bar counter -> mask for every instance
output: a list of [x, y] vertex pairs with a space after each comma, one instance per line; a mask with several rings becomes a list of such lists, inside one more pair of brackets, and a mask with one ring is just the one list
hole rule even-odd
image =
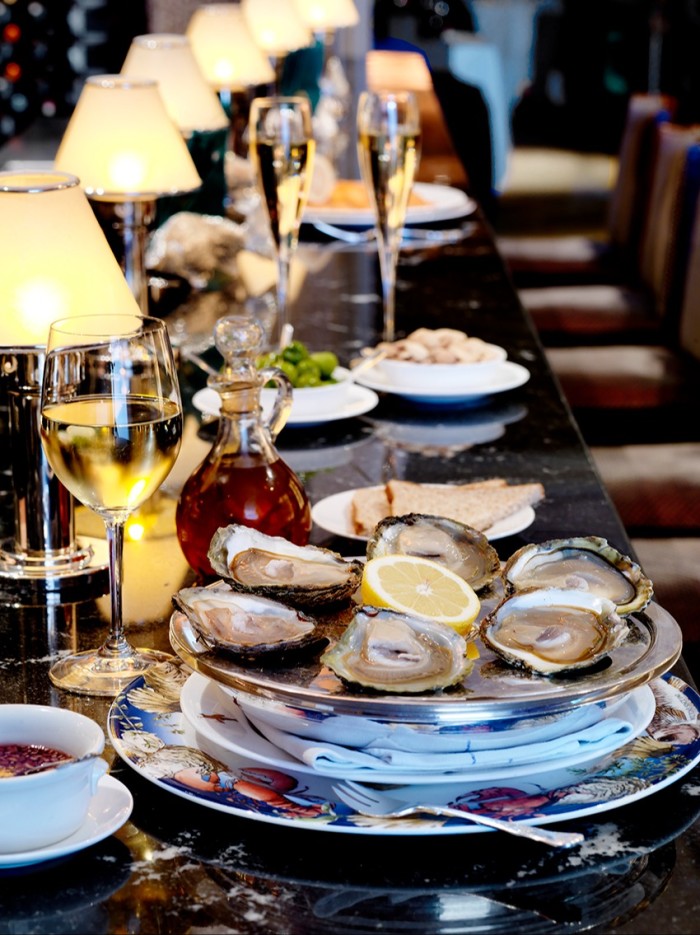
[[[685, 933], [698, 930], [700, 774], [696, 768], [666, 788], [624, 806], [560, 824], [585, 835], [585, 844], [565, 852], [491, 832], [414, 837], [340, 833], [284, 827], [221, 813], [156, 786], [116, 757], [109, 743], [105, 752], [113, 774], [131, 790], [135, 805], [130, 820], [114, 834], [87, 849], [46, 864], [0, 871], [0, 932], [14, 933], [341, 933], [574, 932]], [[464, 238], [456, 244], [405, 249], [398, 272], [397, 326], [403, 334], [418, 326], [452, 326], [506, 347], [510, 360], [526, 366], [532, 376], [525, 385], [469, 406], [444, 409], [420, 408], [387, 394], [366, 416], [302, 428], [285, 428], [277, 441], [281, 454], [301, 476], [313, 503], [337, 492], [397, 478], [443, 483], [502, 476], [512, 483], [542, 481], [546, 495], [530, 528], [494, 542], [502, 559], [527, 542], [572, 535], [602, 535], [623, 552], [631, 548], [495, 250], [490, 229], [477, 216], [464, 221]], [[86, 713], [105, 728], [110, 702], [59, 691], [49, 683], [48, 669], [61, 651], [98, 645], [106, 629], [108, 598], [103, 595], [67, 604], [0, 606], [1, 701], [57, 705]], [[132, 642], [167, 649], [172, 593], [192, 580], [173, 532], [173, 494], [211, 442], [211, 430], [192, 406], [192, 394], [204, 385], [206, 376], [190, 364], [182, 365], [182, 387], [188, 410], [182, 461], [164, 495], [148, 537], [126, 545], [125, 622]], [[308, 242], [300, 250], [309, 271], [294, 310], [295, 335], [316, 349], [335, 348], [343, 364], [376, 341], [381, 319], [377, 263], [374, 250]], [[362, 543], [314, 527], [312, 541], [350, 556], [363, 552]], [[192, 296], [176, 312], [201, 323], [201, 312]], [[79, 512], [82, 532], [96, 532], [100, 525]], [[681, 660], [674, 671], [688, 683], [691, 677]]]

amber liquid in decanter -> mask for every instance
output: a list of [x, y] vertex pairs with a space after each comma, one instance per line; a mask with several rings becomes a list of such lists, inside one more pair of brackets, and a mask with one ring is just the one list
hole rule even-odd
[[[177, 506], [176, 521], [178, 538], [185, 557], [201, 580], [215, 577], [206, 555], [212, 538], [218, 528], [234, 523], [250, 526], [270, 535], [281, 536], [302, 546], [308, 542], [311, 526], [310, 505], [302, 482], [276, 451], [273, 440], [286, 420], [291, 402], [291, 386], [285, 376], [277, 371], [255, 369], [255, 358], [262, 344], [262, 331], [256, 323], [231, 315], [216, 324], [216, 344], [227, 362], [221, 375], [209, 381], [221, 394], [221, 408], [217, 438], [210, 452], [185, 483]], [[269, 378], [278, 385], [278, 395], [268, 422], [263, 421], [260, 406], [260, 389]]]

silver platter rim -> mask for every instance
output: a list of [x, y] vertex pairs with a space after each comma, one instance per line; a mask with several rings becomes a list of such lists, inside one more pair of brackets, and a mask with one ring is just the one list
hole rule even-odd
[[635, 624], [635, 639], [626, 641], [627, 653], [613, 649], [610, 667], [601, 672], [564, 679], [525, 676], [505, 667], [500, 681], [481, 678], [479, 672], [490, 656], [480, 643], [481, 662], [466, 680], [462, 693], [447, 692], [426, 696], [363, 694], [346, 689], [336, 679], [333, 692], [317, 686], [282, 680], [274, 669], [264, 673], [237, 664], [234, 660], [212, 654], [199, 645], [185, 615], [179, 611], [173, 612], [170, 622], [170, 642], [176, 655], [192, 669], [229, 688], [305, 710], [328, 714], [360, 716], [390, 722], [455, 726], [560, 714], [578, 706], [606, 701], [647, 683], [671, 669], [681, 655], [683, 634], [675, 618], [653, 601], [643, 612], [631, 615], [629, 620]]

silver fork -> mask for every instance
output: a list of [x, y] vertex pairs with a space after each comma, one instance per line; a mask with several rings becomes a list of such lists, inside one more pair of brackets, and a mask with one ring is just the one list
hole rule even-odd
[[346, 781], [332, 787], [335, 794], [340, 800], [360, 814], [372, 817], [395, 818], [406, 817], [417, 814], [428, 814], [436, 816], [451, 817], [484, 825], [511, 834], [554, 846], [568, 848], [585, 841], [581, 833], [553, 831], [519, 822], [496, 819], [489, 816], [451, 807], [416, 803], [410, 804], [384, 793], [350, 781]]

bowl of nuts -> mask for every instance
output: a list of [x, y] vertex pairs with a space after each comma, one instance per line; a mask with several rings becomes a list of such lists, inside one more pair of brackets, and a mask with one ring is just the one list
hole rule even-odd
[[376, 369], [389, 384], [398, 388], [423, 389], [449, 389], [475, 385], [490, 377], [495, 369], [508, 357], [505, 349], [451, 328], [419, 328], [404, 338], [391, 342], [382, 342], [366, 353], [384, 352], [383, 358], [376, 363]]

